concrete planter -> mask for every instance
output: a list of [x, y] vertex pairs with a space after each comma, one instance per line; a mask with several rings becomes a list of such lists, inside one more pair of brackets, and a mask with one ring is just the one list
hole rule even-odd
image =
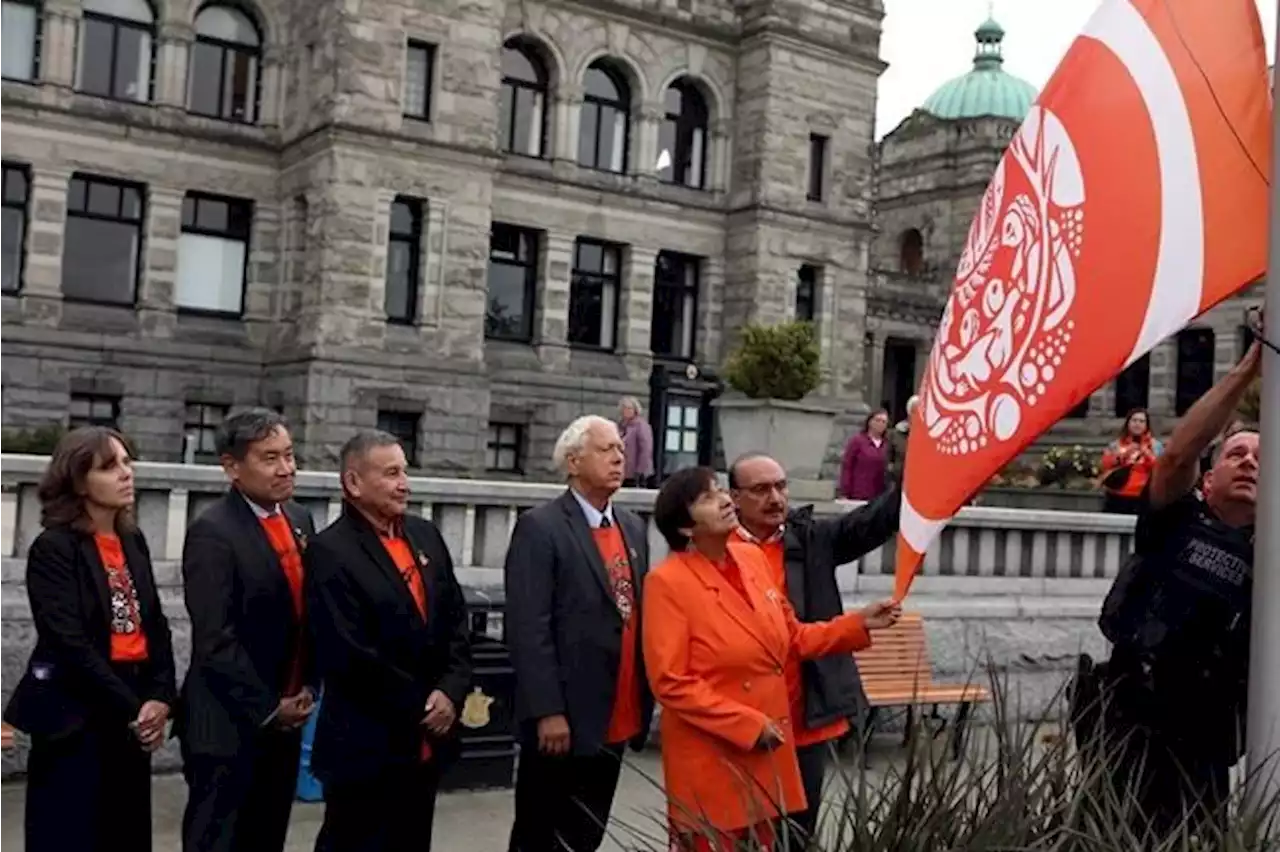
[[1101, 491], [1091, 490], [1063, 489], [1052, 487], [1030, 488], [1003, 487], [988, 487], [979, 494], [979, 505], [988, 507], [1077, 512], [1102, 512], [1104, 497]]
[[760, 400], [737, 397], [722, 397], [713, 403], [717, 409], [718, 427], [727, 463], [747, 452], [763, 452], [778, 460], [786, 469], [790, 480], [818, 480], [837, 414], [835, 410], [808, 403], [766, 399]]

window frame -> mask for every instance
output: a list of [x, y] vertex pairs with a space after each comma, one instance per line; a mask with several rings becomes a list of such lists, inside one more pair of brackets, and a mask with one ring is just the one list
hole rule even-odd
[[[250, 126], [259, 125], [262, 99], [263, 40], [260, 26], [246, 10], [234, 4], [225, 2], [211, 2], [200, 7], [193, 21], [198, 21], [200, 15], [211, 9], [221, 8], [236, 12], [244, 16], [255, 30], [259, 41], [256, 46], [226, 40], [204, 35], [196, 34], [193, 43], [193, 48], [189, 55], [186, 106], [188, 114]], [[244, 54], [254, 62], [251, 104], [252, 119], [238, 118], [220, 113], [225, 100], [225, 91], [228, 54]], [[194, 46], [204, 44], [220, 49], [218, 85], [218, 112], [210, 113], [196, 109], [193, 104]]]
[[[217, 430], [228, 415], [230, 408], [228, 404], [210, 402], [202, 400], [184, 400], [184, 407], [182, 432], [184, 440], [184, 461], [187, 447], [185, 442], [189, 434], [194, 430], [197, 435], [196, 446], [192, 454], [195, 464], [217, 464], [216, 438]], [[200, 448], [204, 437], [211, 432], [214, 437], [215, 445], [211, 450], [201, 452]], [[205, 416], [210, 411], [220, 412], [212, 423], [206, 421]], [[199, 419], [193, 421], [190, 414], [193, 408], [200, 409]]]
[[34, 30], [32, 34], [32, 63], [31, 74], [30, 78], [4, 76], [0, 77], [4, 80], [32, 84], [40, 82], [42, 52], [43, 42], [43, 3], [38, 0], [4, 0], [2, 5], [21, 6], [32, 8], [35, 14]]
[[[152, 19], [149, 25], [137, 21], [96, 12], [86, 11], [82, 13], [81, 26], [77, 28], [77, 45], [74, 90], [78, 94], [131, 104], [153, 104], [155, 95], [157, 26], [155, 9], [147, 0], [152, 12]], [[144, 32], [148, 35], [149, 59], [148, 65], [147, 94], [145, 99], [132, 99], [115, 95], [121, 27]], [[91, 20], [113, 26], [108, 84], [109, 94], [103, 94], [83, 89], [83, 76], [84, 52], [87, 48], [87, 40], [84, 33], [84, 23]]]
[[[654, 358], [664, 360], [693, 361], [697, 354], [698, 315], [701, 297], [701, 275], [703, 258], [678, 252], [662, 250], [656, 256], [654, 264], [654, 288], [651, 319], [650, 350]], [[689, 353], [659, 351], [656, 347], [657, 337], [660, 326], [658, 322], [659, 293], [664, 290], [679, 294], [678, 304], [683, 308], [685, 294], [692, 294], [690, 316]], [[686, 270], [692, 268], [692, 285], [688, 281], [689, 275], [684, 275], [680, 284], [664, 283], [663, 277], [659, 274], [664, 256], [678, 260]], [[678, 346], [683, 341], [673, 341]]]
[[[131, 295], [129, 301], [120, 301], [67, 295], [65, 290], [66, 268], [65, 256], [71, 241], [65, 239], [65, 224], [62, 268], [60, 289], [64, 302], [131, 308], [136, 307], [146, 253], [145, 226], [148, 212], [147, 185], [131, 181], [84, 172], [74, 172], [68, 182], [66, 209], [66, 219], [77, 218], [133, 225], [137, 230], [134, 263], [134, 270]], [[121, 205], [123, 205], [124, 190], [133, 189], [139, 193], [139, 214], [136, 222], [118, 217], [113, 217], [87, 211], [90, 189], [93, 184], [101, 184], [118, 187], [121, 191]], [[85, 184], [85, 211], [73, 212], [71, 202], [71, 184], [78, 179]]]
[[[566, 337], [571, 348], [602, 352], [613, 352], [617, 350], [619, 325], [619, 306], [622, 290], [623, 245], [593, 238], [582, 237], [575, 240], [570, 272], [570, 288]], [[575, 304], [584, 287], [598, 288], [602, 309], [601, 323], [596, 333], [603, 332], [605, 320], [603, 310], [605, 289], [611, 286], [613, 290], [612, 331], [610, 345], [594, 344], [574, 339], [575, 319]], [[601, 251], [601, 271], [589, 270], [579, 266], [582, 247], [598, 247]], [[612, 253], [614, 257], [614, 273], [603, 272], [605, 253]]]
[[[405, 453], [407, 468], [416, 470], [421, 467], [419, 457], [421, 448], [419, 438], [422, 427], [423, 412], [392, 408], [379, 408], [376, 413], [376, 423], [377, 429], [392, 435], [398, 439]], [[393, 427], [396, 422], [402, 423], [412, 421], [412, 438], [407, 438]]]
[[[177, 300], [178, 284], [178, 263], [174, 266], [174, 298], [175, 308], [179, 314], [228, 318], [244, 317], [249, 283], [248, 276], [252, 246], [252, 235], [256, 206], [253, 200], [222, 195], [200, 191], [189, 191], [184, 195], [180, 216], [179, 245], [182, 233], [219, 239], [229, 242], [244, 242], [244, 259], [242, 264], [239, 309], [235, 311], [190, 307], [179, 304]], [[199, 206], [202, 201], [228, 204], [228, 222], [231, 222], [230, 208], [233, 204], [247, 206], [246, 214], [243, 218], [247, 223], [247, 229], [242, 238], [232, 234], [229, 229], [225, 231], [203, 227], [193, 223], [199, 219]], [[193, 221], [192, 225], [186, 224], [186, 208], [188, 199], [194, 202]]]
[[[673, 140], [671, 155], [670, 177], [659, 177], [664, 183], [701, 191], [707, 190], [707, 170], [710, 141], [710, 110], [706, 98], [693, 81], [686, 77], [681, 77], [670, 84], [664, 92], [664, 117], [659, 129], [659, 138], [667, 125], [672, 126]], [[680, 156], [682, 138], [691, 143], [699, 131], [702, 137], [701, 150], [696, 167], [697, 181], [692, 183], [687, 178], [687, 171], [692, 170], [694, 165], [693, 151], [689, 151], [687, 159]], [[665, 98], [670, 89], [678, 90], [681, 97], [681, 109], [677, 114], [666, 109]], [[689, 117], [688, 100], [689, 96], [696, 97], [701, 107], [703, 121], [699, 123]], [[682, 167], [686, 172], [685, 176], [680, 175]], [[682, 134], [682, 130], [688, 134], [687, 140]]]
[[808, 151], [808, 167], [806, 193], [806, 199], [811, 202], [825, 202], [827, 192], [826, 169], [829, 152], [830, 136], [811, 132], [809, 136]]
[[[549, 130], [548, 114], [550, 101], [550, 76], [546, 64], [533, 46], [519, 39], [512, 39], [503, 45], [503, 52], [510, 50], [521, 54], [543, 78], [540, 84], [534, 84], [503, 74], [501, 79], [499, 105], [503, 91], [511, 89], [506, 138], [499, 140], [503, 153], [539, 160], [547, 158]], [[517, 95], [520, 90], [530, 91], [542, 96], [542, 108], [537, 134], [539, 154], [532, 154], [514, 149], [514, 143], [517, 131], [518, 101]]]
[[[21, 238], [18, 244], [17, 279], [15, 289], [4, 289], [0, 280], [0, 293], [8, 295], [17, 295], [22, 293], [25, 287], [25, 269], [27, 256], [26, 243], [30, 229], [30, 211], [32, 191], [31, 179], [32, 173], [30, 165], [4, 161], [0, 165], [0, 208], [16, 210], [22, 214], [22, 225]], [[9, 201], [3, 187], [12, 172], [21, 173], [26, 183], [26, 190], [21, 205]]]
[[[794, 299], [794, 314], [797, 321], [816, 323], [819, 316], [819, 290], [822, 273], [821, 267], [813, 264], [804, 263], [797, 269]], [[802, 316], [801, 305], [807, 302], [808, 316]], [[803, 292], [807, 290], [807, 295]]]
[[[86, 426], [106, 426], [120, 431], [119, 425], [121, 401], [121, 396], [117, 394], [107, 394], [91, 392], [73, 392], [69, 393], [67, 422], [69, 430]], [[92, 411], [95, 403], [105, 403], [111, 406], [111, 417], [109, 421], [95, 416]], [[79, 401], [86, 402], [90, 408], [88, 417], [79, 422], [72, 412], [72, 408]]]
[[[606, 75], [620, 94], [620, 100], [612, 101], [587, 93], [585, 89], [579, 111], [578, 151], [581, 151], [584, 111], [589, 108], [595, 111], [595, 131], [592, 148], [593, 155], [591, 164], [582, 162], [580, 155], [575, 158], [580, 167], [608, 174], [625, 175], [629, 173], [630, 161], [630, 147], [633, 129], [631, 111], [633, 107], [634, 94], [625, 75], [610, 63], [603, 60], [597, 60], [589, 65], [586, 73], [596, 70]], [[620, 168], [615, 169], [601, 165], [600, 151], [602, 136], [600, 119], [605, 108], [618, 111], [624, 116]]]
[[[424, 213], [424, 205], [421, 199], [397, 195], [392, 201], [388, 223], [388, 246], [384, 284], [384, 317], [389, 324], [412, 326], [419, 322], [418, 303], [421, 287], [421, 261]], [[408, 244], [410, 251], [406, 300], [409, 312], [404, 317], [394, 316], [387, 310], [387, 295], [391, 272], [391, 246], [398, 243]], [[412, 222], [411, 229], [407, 235], [397, 232], [395, 228], [395, 208], [398, 203], [408, 207]]]
[[[409, 38], [406, 43], [405, 62], [405, 96], [402, 106], [402, 117], [422, 122], [431, 122], [433, 102], [433, 90], [436, 63], [438, 52], [438, 45], [419, 39]], [[410, 55], [416, 50], [422, 51], [426, 57], [424, 86], [423, 109], [421, 114], [409, 111], [407, 99], [409, 77], [411, 66]]]
[[[524, 474], [526, 431], [526, 424], [517, 422], [499, 421], [491, 421], [488, 425], [488, 433], [486, 437], [486, 471], [492, 473], [515, 474], [520, 475]], [[504, 450], [508, 450], [514, 453], [514, 465], [509, 468], [501, 467], [498, 463]], [[504, 442], [501, 435], [506, 428], [514, 431], [514, 443]]]
[[[536, 329], [537, 291], [541, 250], [541, 231], [512, 223], [491, 222], [490, 232], [489, 251], [486, 268], [486, 312], [484, 334], [485, 340], [491, 340], [525, 344], [533, 344]], [[518, 248], [520, 235], [527, 235], [533, 248], [528, 262], [518, 261], [511, 261], [504, 259], [497, 261], [506, 266], [524, 268], [524, 304], [525, 318], [521, 334], [509, 335], [491, 333], [488, 317], [489, 276], [494, 262], [494, 245], [496, 234], [499, 229], [509, 230], [515, 235]]]

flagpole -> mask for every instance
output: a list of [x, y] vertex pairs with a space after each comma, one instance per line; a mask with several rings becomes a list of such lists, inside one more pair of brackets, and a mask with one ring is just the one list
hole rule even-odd
[[[1250, 776], [1249, 802], [1260, 808], [1280, 795], [1280, 662], [1280, 355], [1264, 346], [1261, 406], [1261, 463], [1253, 597], [1249, 692], [1247, 757], [1246, 766]], [[1275, 110], [1273, 94], [1270, 204], [1269, 221], [1269, 255], [1265, 294], [1268, 339], [1275, 343], [1280, 329], [1280, 186], [1276, 179], [1280, 174], [1280, 111]], [[1274, 816], [1266, 830], [1273, 839], [1280, 839], [1280, 821]], [[1280, 0], [1277, 0], [1276, 45], [1280, 51]]]

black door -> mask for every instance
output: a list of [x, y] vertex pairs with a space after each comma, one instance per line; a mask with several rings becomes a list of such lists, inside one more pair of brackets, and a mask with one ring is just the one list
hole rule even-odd
[[678, 469], [711, 464], [714, 452], [714, 411], [711, 403], [721, 392], [720, 383], [715, 377], [700, 371], [693, 365], [656, 364], [651, 375], [650, 420], [654, 435], [655, 471], [659, 483]]

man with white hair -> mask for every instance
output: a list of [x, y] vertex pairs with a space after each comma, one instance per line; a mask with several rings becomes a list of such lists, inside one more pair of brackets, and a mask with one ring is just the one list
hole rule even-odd
[[569, 424], [556, 443], [553, 460], [568, 479], [565, 494], [520, 516], [511, 539], [505, 564], [507, 642], [516, 674], [516, 706], [521, 745], [509, 852], [595, 852], [603, 841], [626, 745], [643, 748], [654, 706], [640, 654], [640, 609], [643, 578], [649, 564], [646, 524], [635, 514], [611, 503], [624, 478], [624, 445], [616, 425], [602, 417], [585, 416]]

